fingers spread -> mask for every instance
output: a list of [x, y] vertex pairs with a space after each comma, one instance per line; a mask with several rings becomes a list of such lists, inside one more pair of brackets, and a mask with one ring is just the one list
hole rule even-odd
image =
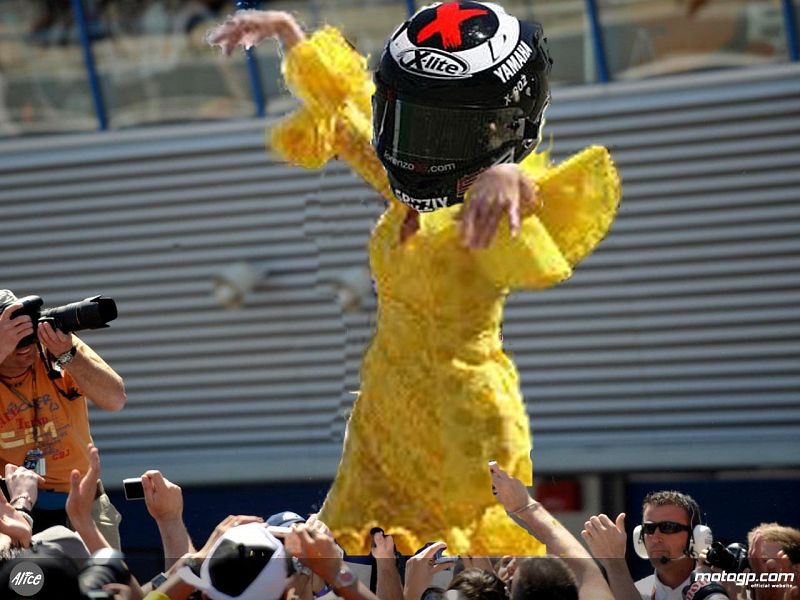
[[603, 527], [605, 528], [614, 527], [614, 524], [609, 517], [605, 514], [601, 514], [600, 516], [599, 514], [599, 520]]

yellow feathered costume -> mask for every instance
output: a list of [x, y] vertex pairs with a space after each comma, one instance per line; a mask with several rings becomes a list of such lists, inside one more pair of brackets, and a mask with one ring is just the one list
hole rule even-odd
[[590, 147], [555, 168], [547, 168], [543, 155], [531, 155], [520, 166], [537, 181], [543, 208], [524, 219], [520, 234], [511, 238], [507, 222], [500, 225], [488, 250], [468, 250], [460, 244], [456, 206], [419, 215], [420, 229], [402, 244], [399, 233], [409, 208], [393, 198], [385, 172], [370, 144], [372, 83], [363, 60], [334, 28], [325, 28], [290, 50], [284, 62], [285, 80], [304, 106], [272, 130], [271, 146], [291, 162], [316, 169], [335, 156], [345, 160], [391, 203], [373, 231], [369, 252], [379, 303], [377, 331], [364, 357], [360, 390], [348, 426], [341, 463], [320, 515], [349, 554], [368, 554], [370, 528], [379, 526], [392, 535], [399, 550], [408, 555], [428, 541], [446, 541], [449, 554], [488, 555], [543, 555], [544, 547], [512, 522], [492, 495], [487, 462], [493, 460], [527, 484], [531, 484], [530, 431], [514, 365], [502, 350], [500, 331], [504, 299], [510, 289], [542, 289], [569, 278], [573, 266], [590, 252], [608, 231], [620, 198], [620, 182], [606, 148]]

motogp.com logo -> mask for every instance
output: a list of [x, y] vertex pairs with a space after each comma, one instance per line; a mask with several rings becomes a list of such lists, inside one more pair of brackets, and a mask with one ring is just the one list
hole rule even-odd
[[[704, 585], [710, 582], [718, 583], [727, 582], [732, 582], [739, 586], [783, 588], [791, 588], [794, 581], [794, 572], [766, 572], [762, 573], [748, 572], [732, 572], [722, 571], [720, 572], [698, 572], [694, 574], [694, 579], [695, 583], [700, 582]], [[687, 599], [692, 600], [690, 599], [687, 594]]]
[[461, 58], [450, 53], [429, 48], [413, 48], [400, 52], [396, 59], [401, 68], [412, 73], [434, 78], [445, 79], [455, 79], [467, 77], [470, 72], [470, 64]]

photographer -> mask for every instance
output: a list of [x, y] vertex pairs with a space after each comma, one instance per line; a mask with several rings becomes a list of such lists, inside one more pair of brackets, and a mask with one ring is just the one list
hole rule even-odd
[[[88, 472], [90, 460], [87, 446], [92, 440], [89, 428], [87, 398], [103, 410], [118, 411], [124, 407], [126, 398], [123, 381], [93, 350], [74, 335], [60, 331], [47, 322], [35, 324], [29, 314], [14, 314], [25, 308], [10, 290], [0, 290], [0, 459], [3, 464], [24, 465], [44, 476], [37, 504], [32, 511], [35, 533], [53, 525], [70, 526], [65, 507], [72, 469]], [[106, 539], [117, 549], [120, 545], [118, 529], [120, 517], [99, 482], [95, 491], [92, 516]]]

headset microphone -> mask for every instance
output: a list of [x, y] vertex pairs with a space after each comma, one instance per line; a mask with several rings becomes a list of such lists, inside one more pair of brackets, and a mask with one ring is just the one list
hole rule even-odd
[[668, 564], [669, 562], [681, 560], [690, 555], [686, 554], [685, 554], [679, 557], [675, 558], [674, 558], [666, 556], [662, 556], [658, 559], [661, 564]]

